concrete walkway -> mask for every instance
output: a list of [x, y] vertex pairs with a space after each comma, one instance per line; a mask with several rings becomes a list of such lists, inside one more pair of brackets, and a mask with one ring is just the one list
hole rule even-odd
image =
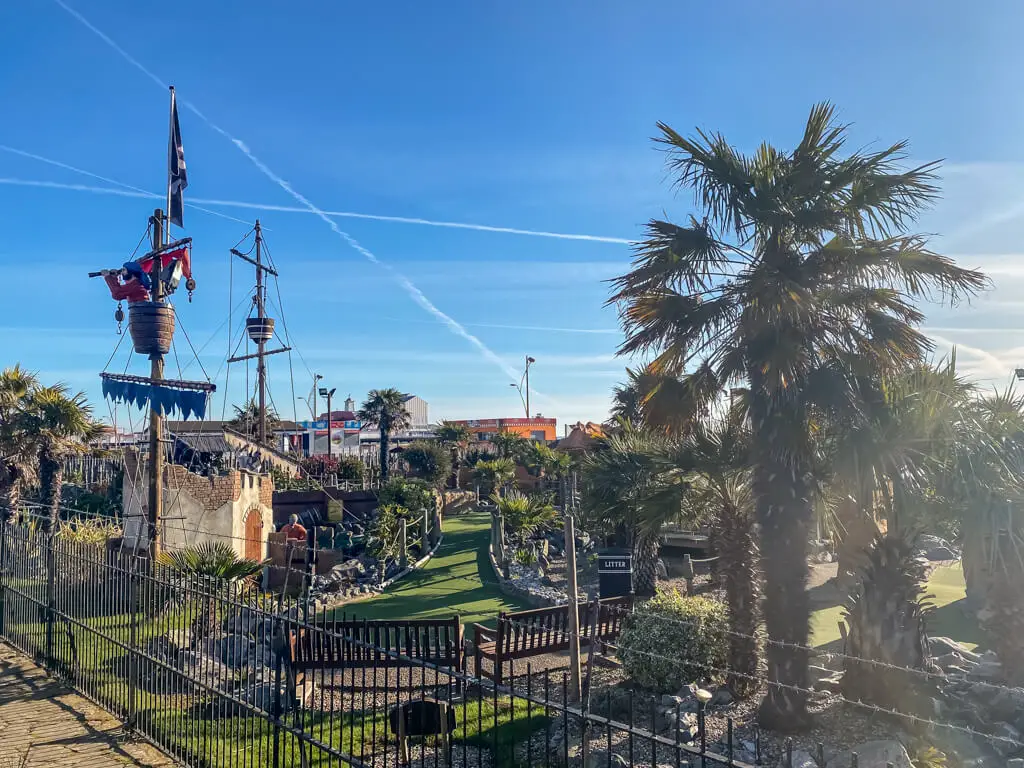
[[50, 678], [26, 657], [0, 642], [0, 768], [53, 768], [68, 766], [72, 768], [105, 768], [117, 766], [169, 767], [175, 765], [172, 760], [145, 742], [120, 740], [121, 723], [112, 715]]

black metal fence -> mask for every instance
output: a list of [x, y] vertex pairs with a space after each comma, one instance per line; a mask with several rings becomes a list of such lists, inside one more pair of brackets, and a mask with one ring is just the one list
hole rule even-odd
[[[649, 708], [640, 713], [632, 700], [615, 711], [596, 702], [570, 703], [568, 675], [562, 671], [537, 671], [528, 663], [517, 664], [499, 685], [466, 667], [466, 653], [440, 653], [439, 644], [457, 642], [462, 633], [437, 634], [431, 642], [392, 640], [382, 646], [368, 644], [371, 633], [352, 631], [349, 618], [344, 633], [330, 616], [314, 614], [303, 601], [261, 594], [248, 584], [220, 582], [167, 569], [107, 547], [54, 538], [27, 527], [0, 523], [0, 635], [186, 765], [219, 767], [355, 765], [486, 766], [744, 766], [758, 757], [759, 745], [733, 746], [732, 722], [720, 735], [709, 736], [703, 709], [692, 714], [693, 726], [665, 728]], [[323, 665], [292, 664], [296, 640], [330, 650], [356, 643], [362, 652], [326, 654]], [[460, 660], [452, 667], [433, 663], [439, 658]], [[393, 633], [413, 632], [396, 621]]]

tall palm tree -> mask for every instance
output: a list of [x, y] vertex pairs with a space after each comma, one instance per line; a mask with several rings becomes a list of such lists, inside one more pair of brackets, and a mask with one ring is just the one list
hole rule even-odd
[[788, 152], [763, 143], [751, 156], [737, 151], [723, 136], [699, 131], [691, 140], [662, 123], [660, 142], [669, 149], [669, 165], [680, 185], [692, 188], [701, 213], [685, 226], [654, 220], [648, 226], [648, 238], [639, 245], [632, 271], [616, 280], [610, 302], [620, 305], [627, 338], [619, 350], [624, 355], [654, 354], [653, 371], [674, 376], [692, 369], [695, 391], [711, 400], [735, 384], [745, 384], [751, 424], [752, 486], [760, 529], [766, 588], [765, 615], [770, 644], [767, 654], [769, 688], [760, 710], [761, 725], [785, 731], [807, 726], [808, 641], [810, 605], [806, 592], [808, 544], [814, 494], [812, 429], [822, 416], [861, 406], [860, 377], [901, 368], [924, 357], [931, 342], [914, 327], [923, 318], [913, 301], [924, 296], [955, 301], [987, 286], [985, 277], [929, 250], [923, 237], [905, 234], [904, 229], [936, 195], [934, 163], [904, 170], [905, 141], [875, 152], [860, 150], [843, 156], [846, 132], [828, 103], [813, 107], [798, 145]]
[[63, 481], [63, 462], [69, 455], [90, 451], [88, 443], [102, 434], [104, 427], [93, 419], [91, 407], [82, 392], [72, 394], [64, 384], [37, 388], [30, 396], [27, 406], [27, 426], [39, 450], [39, 474], [44, 503], [50, 514], [43, 524], [44, 530], [50, 531], [55, 530], [58, 523]]
[[530, 441], [515, 432], [501, 431], [491, 436], [491, 442], [495, 447], [498, 453], [499, 457], [512, 459], [514, 461], [518, 461], [529, 446]]
[[411, 423], [411, 417], [405, 406], [406, 396], [397, 389], [390, 388], [379, 390], [371, 390], [357, 415], [362, 422], [377, 426], [380, 431], [380, 464], [381, 480], [386, 482], [389, 475], [388, 459], [389, 455], [389, 438], [393, 432], [407, 429]]
[[34, 392], [39, 388], [38, 378], [16, 365], [0, 371], [0, 518], [9, 522], [17, 512], [20, 501], [20, 494], [23, 484], [34, 475], [38, 447], [27, 429], [26, 410]]

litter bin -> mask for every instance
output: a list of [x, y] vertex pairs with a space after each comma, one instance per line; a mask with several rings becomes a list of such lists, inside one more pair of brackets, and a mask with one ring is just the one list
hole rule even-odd
[[599, 595], [601, 599], [626, 596], [633, 593], [632, 572], [632, 553], [626, 549], [606, 549], [598, 552]]

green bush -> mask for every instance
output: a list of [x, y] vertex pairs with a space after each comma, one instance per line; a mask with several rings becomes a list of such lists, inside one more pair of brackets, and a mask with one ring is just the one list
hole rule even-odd
[[726, 607], [721, 603], [702, 597], [687, 597], [675, 590], [659, 592], [655, 597], [640, 605], [626, 618], [618, 643], [618, 655], [627, 674], [637, 685], [663, 693], [673, 693], [686, 685], [719, 676], [726, 663], [728, 626]]
[[414, 514], [421, 515], [424, 509], [432, 513], [437, 509], [437, 497], [432, 487], [422, 480], [401, 478], [392, 478], [378, 491], [378, 504], [382, 506], [389, 505], [397, 505], [405, 508]]

